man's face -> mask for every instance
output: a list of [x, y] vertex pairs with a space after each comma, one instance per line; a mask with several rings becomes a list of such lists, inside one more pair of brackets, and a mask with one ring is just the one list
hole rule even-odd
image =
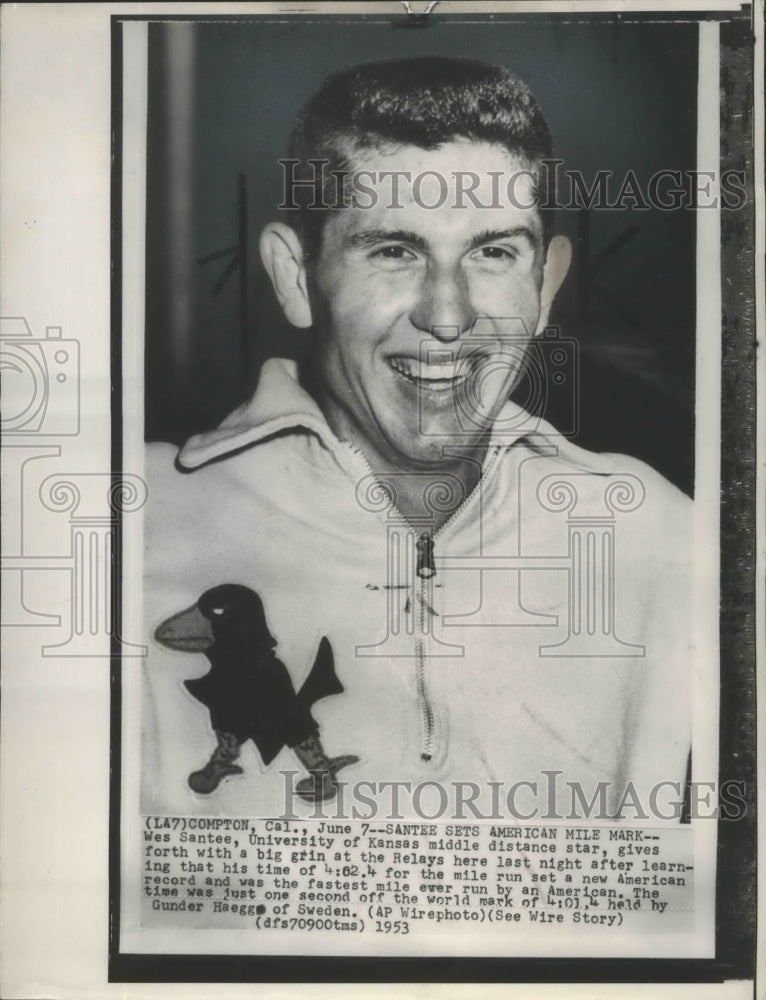
[[[408, 470], [444, 465], [455, 445], [481, 447], [518, 374], [526, 344], [537, 331], [540, 318], [544, 255], [542, 226], [523, 164], [500, 146], [456, 140], [431, 152], [415, 147], [394, 147], [357, 156], [355, 166], [358, 171], [408, 171], [412, 180], [430, 170], [418, 186], [401, 179], [397, 198], [391, 198], [391, 179], [375, 183], [376, 203], [370, 208], [352, 207], [330, 212], [311, 282], [311, 312], [320, 343], [317, 350], [320, 402], [336, 435], [358, 447], [375, 468]], [[464, 194], [456, 203], [454, 171], [474, 172], [480, 178], [471, 198]], [[508, 194], [508, 177], [516, 174], [515, 189]]]

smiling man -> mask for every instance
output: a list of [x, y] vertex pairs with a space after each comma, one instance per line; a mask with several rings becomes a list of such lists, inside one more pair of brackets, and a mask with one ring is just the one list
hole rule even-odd
[[[551, 301], [566, 273], [570, 257], [569, 243], [563, 236], [546, 241], [525, 153], [486, 142], [455, 138], [431, 150], [379, 141], [374, 149], [352, 149], [350, 177], [367, 177], [368, 204], [342, 206], [326, 219], [316, 260], [306, 259], [301, 231], [279, 222], [267, 227], [262, 238], [263, 259], [286, 314], [297, 326], [316, 326], [314, 395], [335, 435], [358, 446], [378, 473], [399, 473], [401, 512], [420, 511], [424, 470], [454, 471], [468, 493], [475, 487], [491, 428], [520, 373], [527, 341], [545, 326]], [[455, 173], [456, 163], [472, 181], [476, 202], [459, 209], [457, 198], [443, 198], [444, 179]], [[387, 198], [387, 177], [394, 169], [400, 180], [394, 197]], [[522, 178], [510, 191], [506, 182], [500, 194], [495, 179]], [[401, 474], [413, 472], [411, 482]]]
[[[205, 772], [209, 809], [269, 814], [300, 807], [290, 791], [296, 763], [288, 745], [267, 768], [247, 741], [207, 729], [206, 713], [179, 689], [197, 660], [179, 659], [190, 638], [164, 644], [162, 623], [214, 586], [235, 583], [256, 591], [296, 692], [305, 683], [324, 638], [330, 643], [339, 687], [311, 709], [323, 748], [314, 768], [323, 775], [319, 798], [335, 795], [333, 759], [351, 790], [431, 783], [448, 797], [462, 781], [485, 814], [528, 819], [554, 807], [565, 818], [589, 801], [592, 815], [677, 818], [689, 749], [688, 500], [645, 464], [623, 456], [588, 454], [510, 400], [531, 343], [545, 331], [552, 302], [567, 272], [572, 248], [552, 231], [551, 137], [529, 88], [507, 70], [470, 61], [430, 58], [359, 66], [330, 77], [296, 122], [286, 172], [285, 212], [261, 234], [261, 256], [284, 314], [294, 326], [312, 328], [312, 352], [301, 366], [275, 358], [265, 364], [255, 396], [213, 431], [193, 437], [178, 454], [168, 446], [151, 447], [146, 606], [158, 640], [151, 650], [146, 707], [146, 809], [190, 807], [183, 775], [218, 740]], [[424, 814], [419, 800], [407, 812]]]

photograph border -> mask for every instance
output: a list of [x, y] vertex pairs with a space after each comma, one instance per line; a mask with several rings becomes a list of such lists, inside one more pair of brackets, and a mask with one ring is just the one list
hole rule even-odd
[[[757, 920], [756, 877], [755, 544], [756, 522], [756, 441], [755, 230], [753, 170], [754, 7], [743, 11], [671, 11], [622, 14], [578, 12], [578, 20], [718, 20], [721, 28], [721, 153], [720, 166], [747, 170], [748, 199], [738, 212], [722, 212], [721, 529], [721, 583], [720, 656], [727, 675], [720, 688], [719, 783], [738, 781], [746, 788], [747, 814], [735, 823], [719, 819], [716, 888], [716, 957], [712, 959], [617, 959], [377, 957], [128, 954], [119, 952], [120, 910], [120, 845], [122, 760], [122, 662], [119, 636], [112, 635], [109, 837], [109, 982], [286, 983], [308, 982], [553, 983], [711, 983], [754, 978]], [[226, 15], [155, 15], [112, 15], [111, 337], [112, 417], [111, 466], [113, 477], [123, 475], [122, 300], [122, 25], [125, 21], [230, 20]], [[118, 564], [112, 591], [113, 622], [122, 620], [122, 584]], [[523, 13], [516, 15], [494, 15], [495, 22], [548, 15]], [[750, 96], [750, 121], [735, 110], [746, 106]], [[260, 20], [238, 14], [237, 20]], [[437, 12], [430, 17], [451, 17]]]

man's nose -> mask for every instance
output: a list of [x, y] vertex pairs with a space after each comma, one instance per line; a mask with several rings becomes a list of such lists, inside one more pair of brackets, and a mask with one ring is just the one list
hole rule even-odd
[[470, 328], [475, 318], [464, 276], [456, 269], [441, 268], [426, 274], [419, 292], [418, 299], [411, 312], [410, 319], [416, 328], [435, 337], [442, 342], [450, 342], [457, 339]]

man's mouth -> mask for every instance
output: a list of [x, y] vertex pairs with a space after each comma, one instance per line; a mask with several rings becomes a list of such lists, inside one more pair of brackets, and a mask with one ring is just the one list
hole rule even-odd
[[464, 359], [448, 361], [437, 363], [428, 363], [419, 359], [398, 356], [388, 357], [388, 363], [395, 372], [413, 385], [436, 392], [440, 391], [453, 390], [465, 382], [469, 374], [470, 367]]

